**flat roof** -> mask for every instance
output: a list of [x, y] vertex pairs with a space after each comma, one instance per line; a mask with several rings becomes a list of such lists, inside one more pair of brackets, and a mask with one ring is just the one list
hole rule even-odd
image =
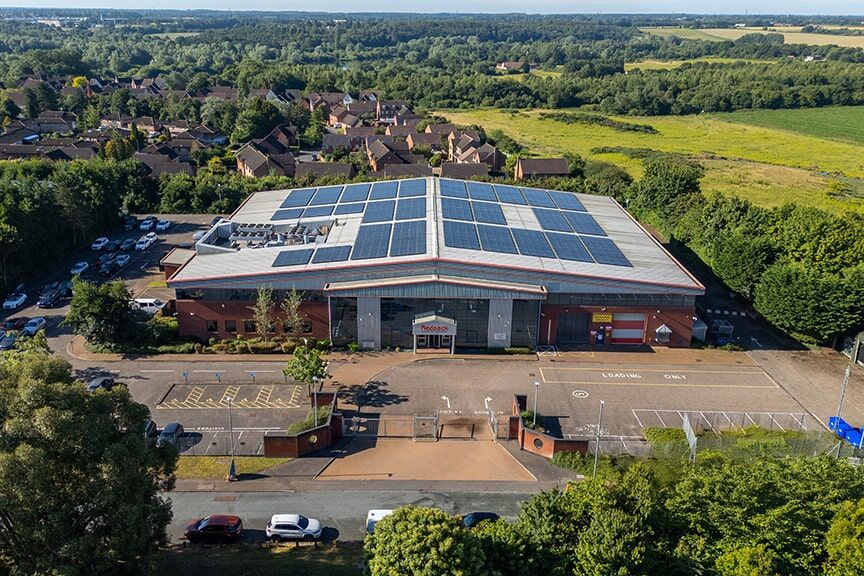
[[383, 269], [408, 266], [412, 273], [385, 273], [379, 277], [437, 273], [432, 263], [444, 263], [466, 269], [519, 270], [519, 281], [533, 283], [532, 272], [547, 279], [550, 275], [618, 281], [678, 288], [688, 293], [703, 293], [705, 288], [611, 197], [516, 186], [429, 177], [392, 181], [257, 192], [250, 195], [228, 220], [216, 225], [196, 246], [196, 253], [168, 282], [175, 287], [202, 287], [217, 278], [222, 286], [230, 285], [230, 279], [277, 278], [300, 274], [330, 277], [320, 285], [352, 279], [368, 270], [373, 277]]

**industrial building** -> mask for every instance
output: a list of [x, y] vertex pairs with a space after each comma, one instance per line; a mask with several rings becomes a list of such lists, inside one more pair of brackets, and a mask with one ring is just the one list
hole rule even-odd
[[282, 323], [278, 303], [292, 288], [303, 292], [304, 335], [343, 345], [356, 341], [362, 348], [469, 349], [548, 345], [568, 347], [632, 344], [689, 346], [694, 320], [694, 300], [705, 288], [612, 198], [516, 186], [429, 177], [394, 181], [255, 192], [228, 218], [214, 225], [196, 245], [193, 254], [173, 271], [168, 282], [175, 290], [180, 333], [206, 339], [255, 334], [250, 312], [260, 286], [274, 290], [276, 334], [292, 330]]

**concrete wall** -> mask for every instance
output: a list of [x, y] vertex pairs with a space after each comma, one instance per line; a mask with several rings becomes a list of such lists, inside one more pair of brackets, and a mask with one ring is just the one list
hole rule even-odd
[[[542, 304], [539, 331], [539, 344], [556, 344], [557, 334], [557, 322], [559, 315], [567, 313], [585, 313], [590, 314], [603, 312], [608, 314], [623, 313], [642, 313], [646, 315], [646, 327], [644, 344], [674, 347], [689, 347], [692, 336], [694, 309], [690, 308], [625, 307], [605, 306], [554, 305]], [[669, 343], [657, 343], [655, 337], [657, 328], [665, 323], [673, 332]], [[612, 323], [598, 323], [590, 322], [589, 331], [596, 331]]]
[[[243, 320], [251, 319], [253, 302], [178, 300], [176, 304], [179, 324], [179, 336], [194, 337], [204, 341], [212, 337], [219, 339], [233, 338], [237, 334], [225, 331], [225, 320], [235, 320], [238, 332], [248, 339], [258, 336], [255, 332], [248, 333], [244, 332]], [[312, 325], [312, 334], [301, 334], [302, 337], [318, 339], [329, 339], [329, 310], [327, 302], [314, 302], [308, 301], [301, 304], [300, 311]], [[282, 330], [282, 313], [276, 307], [273, 316], [276, 321], [275, 335], [285, 336]], [[207, 320], [216, 320], [218, 330], [210, 333], [207, 328]]]
[[[512, 318], [513, 303], [512, 299], [489, 299], [489, 308], [487, 346], [490, 348], [505, 348], [511, 346]], [[496, 334], [499, 336], [504, 335], [504, 339], [495, 339]]]

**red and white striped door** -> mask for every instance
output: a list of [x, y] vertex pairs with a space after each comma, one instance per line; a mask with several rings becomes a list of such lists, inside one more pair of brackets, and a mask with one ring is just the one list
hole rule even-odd
[[644, 342], [646, 314], [642, 313], [617, 313], [613, 314], [612, 329], [610, 340], [610, 344], [641, 344]]

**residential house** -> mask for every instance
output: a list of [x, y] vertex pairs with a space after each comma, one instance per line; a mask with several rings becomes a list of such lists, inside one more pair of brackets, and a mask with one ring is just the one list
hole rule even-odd
[[224, 86], [213, 86], [205, 90], [205, 98], [214, 98], [231, 102], [237, 102], [239, 98], [239, 93], [236, 88]]
[[0, 144], [31, 144], [39, 140], [40, 136], [38, 132], [28, 127], [17, 127], [6, 131], [0, 135]]
[[190, 164], [171, 159], [165, 155], [159, 154], [136, 153], [132, 157], [143, 164], [147, 171], [150, 178], [156, 179], [160, 178], [163, 174], [181, 174], [194, 175], [194, 169]]
[[323, 106], [327, 111], [331, 110], [337, 106], [345, 107], [354, 101], [350, 94], [342, 92], [313, 92], [306, 97], [309, 104], [310, 111], [314, 111]]
[[295, 163], [294, 156], [290, 153], [274, 154], [262, 149], [257, 142], [253, 141], [243, 145], [235, 154], [237, 165], [237, 171], [245, 176], [258, 178], [272, 174], [291, 177], [295, 175]]
[[427, 146], [434, 152], [438, 152], [444, 149], [442, 136], [438, 134], [428, 133], [415, 133], [407, 134], [406, 142], [411, 150], [418, 146]]
[[433, 124], [429, 123], [426, 127], [424, 132], [428, 134], [435, 134], [442, 138], [446, 138], [450, 133], [458, 130], [455, 124], [441, 123], [443, 124]]
[[395, 141], [385, 143], [378, 139], [367, 142], [367, 156], [371, 170], [376, 171], [383, 170], [384, 166], [392, 164], [408, 164], [425, 163], [425, 158], [410, 153], [407, 143]]
[[385, 134], [389, 136], [397, 136], [406, 137], [410, 134], [414, 134], [417, 133], [416, 124], [414, 125], [388, 125], [386, 128]]
[[356, 117], [366, 121], [374, 121], [377, 117], [377, 101], [364, 101], [362, 100], [349, 103], [345, 106], [350, 113]]
[[360, 119], [348, 111], [348, 109], [342, 106], [337, 106], [332, 108], [328, 117], [328, 124], [335, 127], [342, 126], [361, 126], [362, 122]]
[[375, 127], [360, 126], [355, 127], [344, 127], [344, 135], [352, 137], [362, 137], [364, 138], [377, 136]]
[[397, 124], [397, 119], [402, 116], [411, 112], [406, 103], [401, 100], [377, 100], [377, 120], [382, 123]]
[[440, 169], [440, 174], [441, 178], [470, 179], [484, 177], [489, 175], [489, 165], [482, 163], [468, 163], [442, 162]]
[[354, 169], [353, 165], [349, 163], [333, 162], [297, 162], [295, 168], [295, 180], [302, 180], [324, 176], [340, 176], [346, 178], [351, 178], [354, 174]]
[[388, 164], [383, 167], [383, 177], [390, 178], [427, 177], [433, 175], [433, 168], [427, 164]]
[[517, 180], [522, 180], [539, 177], [569, 176], [569, 162], [564, 158], [521, 158], [517, 160], [514, 171], [514, 178]]
[[365, 150], [367, 141], [367, 136], [359, 136], [325, 133], [322, 138], [322, 151], [327, 154], [331, 154], [337, 149], [341, 148], [349, 152]]
[[527, 65], [525, 62], [519, 61], [507, 61], [496, 64], [496, 70], [503, 72], [515, 72], [524, 71]]
[[194, 126], [193, 126], [186, 131], [186, 134], [205, 144], [212, 146], [220, 146], [226, 144], [229, 139], [224, 135], [203, 124], [199, 124]]

